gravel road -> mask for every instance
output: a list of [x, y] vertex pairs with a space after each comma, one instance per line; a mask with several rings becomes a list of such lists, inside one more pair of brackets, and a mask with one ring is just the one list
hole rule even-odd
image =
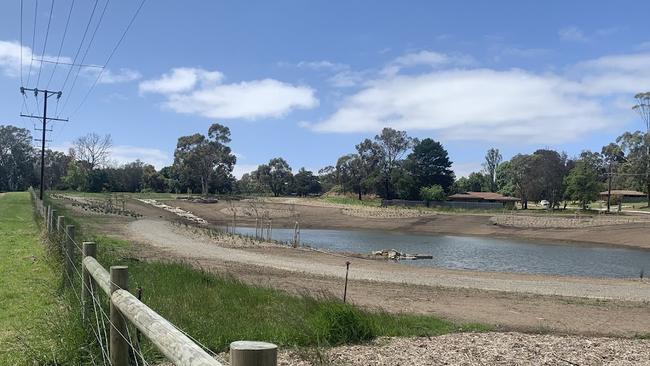
[[[354, 280], [364, 280], [457, 288], [470, 288], [486, 290], [601, 299], [640, 301], [650, 301], [650, 283], [635, 280], [570, 278], [569, 277], [487, 273], [483, 272], [458, 271], [430, 268], [420, 268], [408, 266], [389, 265], [380, 262], [353, 258], [348, 258], [353, 263], [350, 278]], [[136, 220], [128, 225], [133, 236], [154, 246], [182, 257], [199, 259], [212, 258], [309, 274], [341, 277], [345, 274], [341, 269], [341, 257], [308, 250], [296, 250], [280, 248], [258, 251], [218, 246], [209, 239], [181, 232], [170, 223], [163, 220]]]

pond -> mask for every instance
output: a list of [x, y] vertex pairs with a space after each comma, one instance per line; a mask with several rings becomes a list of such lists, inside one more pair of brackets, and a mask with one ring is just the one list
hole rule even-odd
[[[628, 278], [638, 278], [642, 270], [650, 269], [650, 251], [637, 249], [607, 247], [584, 244], [546, 243], [519, 240], [461, 236], [416, 234], [382, 231], [350, 230], [301, 229], [301, 243], [316, 248], [341, 252], [352, 252], [369, 254], [373, 251], [393, 249], [410, 254], [432, 255], [434, 259], [404, 260], [399, 262], [416, 266], [488, 271], [597, 277]], [[272, 229], [272, 236], [274, 240], [289, 242], [293, 237], [294, 229]], [[251, 236], [255, 234], [255, 228], [238, 228], [239, 233]]]

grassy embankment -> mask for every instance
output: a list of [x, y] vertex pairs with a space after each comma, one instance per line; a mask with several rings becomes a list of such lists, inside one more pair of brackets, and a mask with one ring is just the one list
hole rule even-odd
[[50, 364], [79, 364], [86, 343], [86, 336], [79, 319], [77, 309], [73, 308], [69, 293], [61, 289], [62, 281], [58, 259], [41, 242], [40, 228], [34, 218], [30, 194], [26, 192], [15, 192], [0, 196], [0, 245], [2, 252], [0, 258], [0, 365]]
[[[366, 311], [326, 295], [319, 297], [290, 295], [281, 291], [247, 285], [232, 278], [224, 277], [196, 269], [185, 263], [165, 263], [136, 260], [132, 244], [119, 239], [83, 231], [87, 217], [79, 215], [74, 218], [80, 230], [79, 240], [91, 240], [98, 243], [98, 259], [105, 267], [120, 264], [129, 266], [130, 288], [143, 287], [143, 301], [180, 328], [186, 331], [215, 352], [226, 350], [230, 342], [243, 339], [269, 341], [284, 347], [301, 347], [324, 346], [364, 341], [379, 336], [429, 336], [458, 331], [482, 331], [490, 328], [477, 324], [459, 325], [431, 316], [386, 313]], [[65, 214], [68, 219], [74, 215], [68, 210]]]

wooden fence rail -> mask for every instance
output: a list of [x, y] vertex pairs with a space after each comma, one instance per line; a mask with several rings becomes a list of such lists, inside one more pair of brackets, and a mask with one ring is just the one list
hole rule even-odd
[[[134, 352], [128, 336], [127, 320], [149, 339], [168, 360], [178, 366], [222, 366], [223, 364], [209, 354], [178, 328], [139, 300], [128, 291], [128, 266], [112, 266], [108, 272], [96, 259], [97, 244], [92, 242], [84, 242], [81, 248], [74, 239], [74, 225], [64, 225], [65, 217], [56, 215], [56, 210], [40, 201], [32, 190], [38, 213], [44, 218], [46, 232], [60, 241], [66, 262], [64, 268], [65, 274], [70, 280], [78, 269], [73, 262], [75, 246], [81, 250], [81, 273], [77, 273], [81, 278], [81, 301], [83, 308], [84, 319], [88, 319], [90, 310], [98, 303], [94, 289], [100, 288], [110, 299], [110, 343], [107, 356], [112, 366], [129, 366], [129, 352]], [[271, 343], [239, 341], [231, 343], [231, 366], [277, 366], [277, 346]]]

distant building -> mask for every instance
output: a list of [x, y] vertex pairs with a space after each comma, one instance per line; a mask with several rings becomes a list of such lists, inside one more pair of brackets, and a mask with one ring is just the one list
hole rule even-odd
[[494, 203], [501, 203], [504, 207], [509, 208], [514, 208], [516, 202], [520, 201], [520, 199], [515, 197], [511, 197], [505, 196], [501, 194], [492, 192], [462, 192], [449, 196], [448, 199], [450, 201], [471, 202]]
[[[646, 194], [642, 192], [631, 190], [612, 190], [611, 193], [613, 201], [632, 202], [638, 202], [642, 201], [646, 198]], [[603, 191], [605, 192], [600, 192], [600, 196], [602, 200], [606, 201], [608, 197], [608, 191]]]

